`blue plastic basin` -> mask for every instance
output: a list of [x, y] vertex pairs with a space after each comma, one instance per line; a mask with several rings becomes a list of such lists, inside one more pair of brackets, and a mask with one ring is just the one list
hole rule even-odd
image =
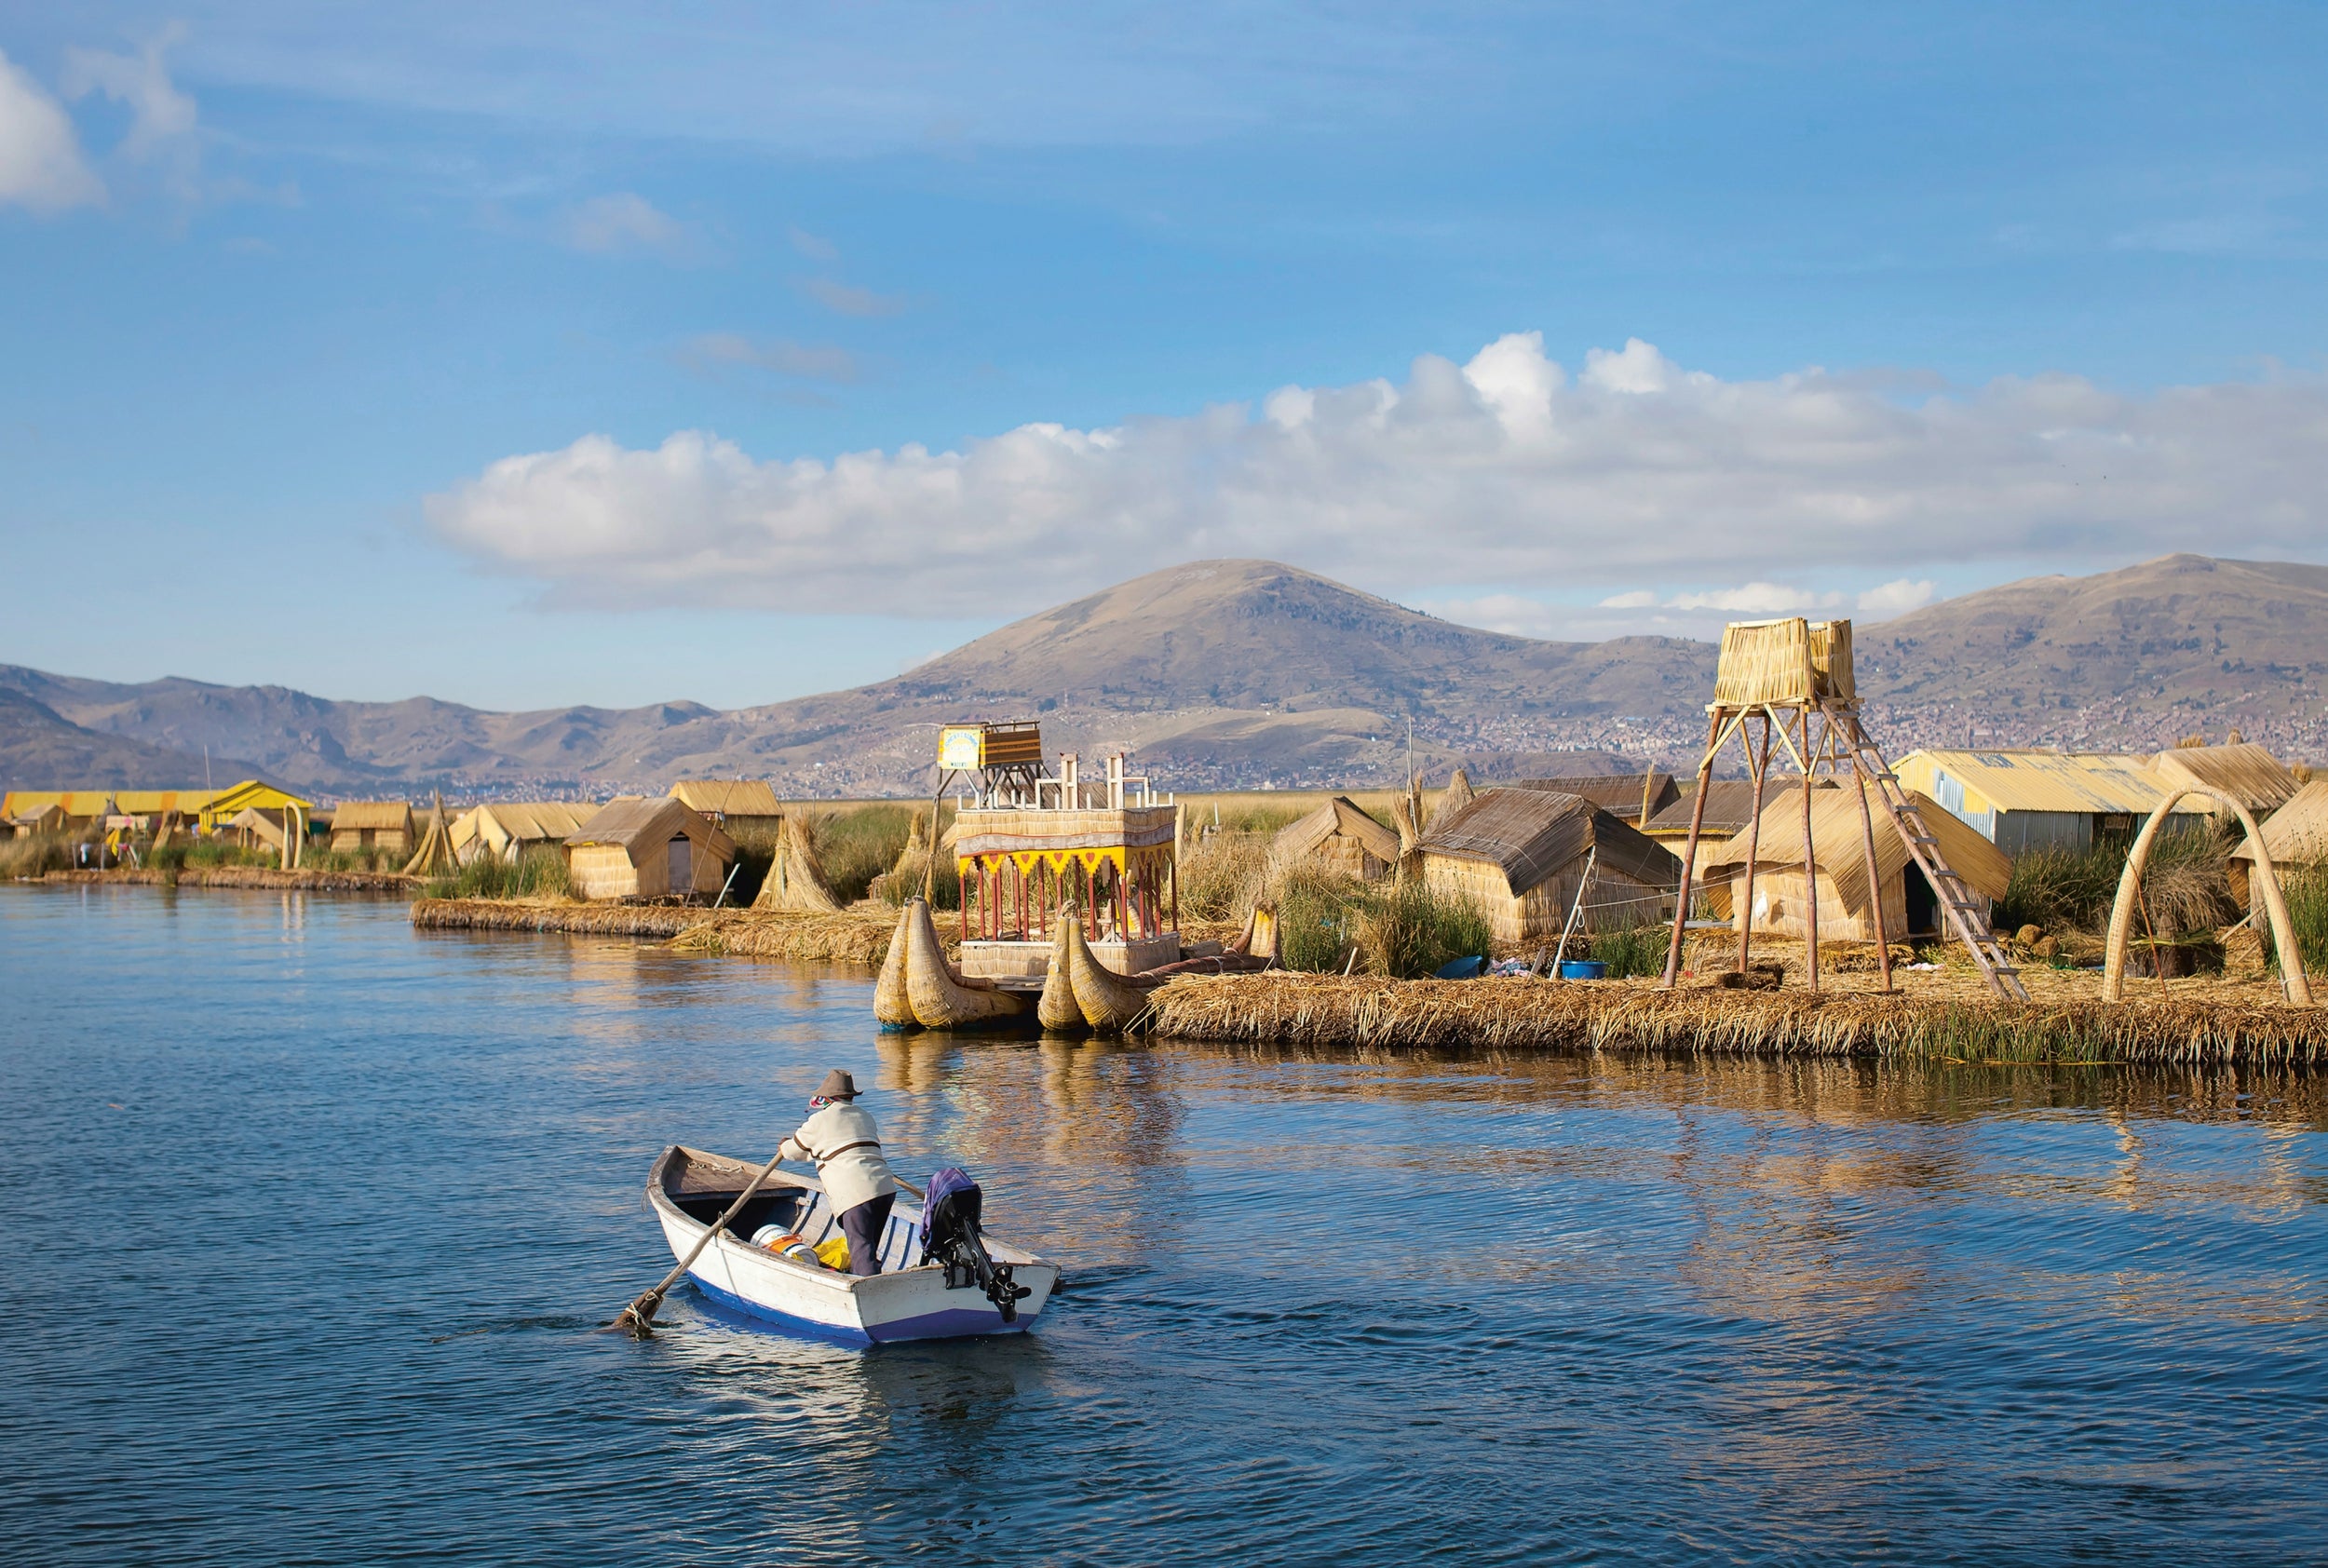
[[1563, 960], [1560, 965], [1560, 976], [1565, 980], [1603, 980], [1606, 978], [1607, 966], [1604, 960]]

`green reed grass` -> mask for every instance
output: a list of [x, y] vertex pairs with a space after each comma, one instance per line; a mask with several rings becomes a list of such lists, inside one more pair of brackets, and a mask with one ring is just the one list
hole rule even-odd
[[491, 856], [480, 856], [453, 875], [430, 881], [423, 896], [437, 899], [563, 899], [573, 897], [569, 868], [563, 849], [556, 845], [539, 845], [525, 849], [514, 863]]
[[1178, 871], [1181, 911], [1189, 918], [1210, 921], [1241, 920], [1250, 912], [1268, 879], [1271, 838], [1267, 833], [1227, 830], [1201, 838], [1180, 854]]
[[[2031, 924], [2048, 931], [2100, 933], [2106, 926], [2132, 845], [2107, 842], [2082, 850], [2051, 847], [2026, 852], [2013, 862], [2011, 881], [1996, 910], [1994, 925], [2006, 933]], [[2169, 825], [2154, 844], [2143, 881], [2143, 896], [2159, 937], [2211, 930], [2237, 915], [2228, 883], [2228, 856], [2234, 841], [2210, 824]]]
[[1608, 977], [1617, 979], [1662, 975], [1669, 949], [1671, 927], [1663, 925], [1638, 924], [1594, 934], [1589, 939], [1589, 956], [1606, 965]]
[[892, 870], [908, 843], [914, 807], [903, 803], [863, 805], [850, 811], [820, 814], [807, 823], [817, 858], [834, 894], [845, 905], [863, 899], [873, 878]]

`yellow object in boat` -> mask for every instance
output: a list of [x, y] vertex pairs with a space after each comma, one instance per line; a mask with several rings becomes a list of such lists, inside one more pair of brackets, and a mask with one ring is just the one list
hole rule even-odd
[[835, 1236], [815, 1249], [815, 1254], [819, 1262], [836, 1271], [846, 1272], [850, 1264], [849, 1248], [846, 1237]]

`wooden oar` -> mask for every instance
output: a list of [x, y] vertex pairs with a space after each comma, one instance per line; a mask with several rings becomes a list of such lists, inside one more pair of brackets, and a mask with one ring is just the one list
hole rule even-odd
[[780, 1148], [724, 1212], [720, 1215], [672, 1270], [656, 1286], [629, 1304], [603, 1331], [625, 1331], [636, 1338], [651, 1337], [651, 1322], [668, 1291], [683, 1277], [699, 1255], [738, 1213], [776, 1170], [782, 1158]]

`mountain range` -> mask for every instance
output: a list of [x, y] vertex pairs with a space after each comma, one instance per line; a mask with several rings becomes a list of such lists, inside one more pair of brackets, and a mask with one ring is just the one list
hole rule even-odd
[[[341, 702], [278, 686], [224, 687], [180, 678], [120, 684], [0, 665], [0, 782], [25, 788], [199, 782], [203, 747], [219, 781], [253, 773], [329, 797], [422, 791], [497, 795], [653, 790], [683, 777], [765, 777], [786, 796], [909, 793], [928, 787], [936, 726], [962, 719], [1040, 718], [1050, 750], [1134, 750], [1137, 766], [1181, 789], [1389, 782], [1402, 775], [1411, 721], [1417, 761], [1438, 772], [1463, 761], [1481, 777], [1695, 764], [1716, 656], [1710, 642], [1638, 636], [1589, 643], [1534, 640], [1455, 625], [1285, 564], [1215, 560], [1157, 572], [1015, 622], [887, 682], [728, 712], [692, 702], [500, 713], [420, 697], [389, 703]], [[2321, 703], [2328, 659], [2328, 567], [2174, 556], [2087, 577], [2031, 577], [1857, 629], [1858, 669], [1871, 727], [1895, 754], [1929, 744], [2045, 745], [2145, 750], [2234, 725], [2294, 759], [2328, 753]]]

